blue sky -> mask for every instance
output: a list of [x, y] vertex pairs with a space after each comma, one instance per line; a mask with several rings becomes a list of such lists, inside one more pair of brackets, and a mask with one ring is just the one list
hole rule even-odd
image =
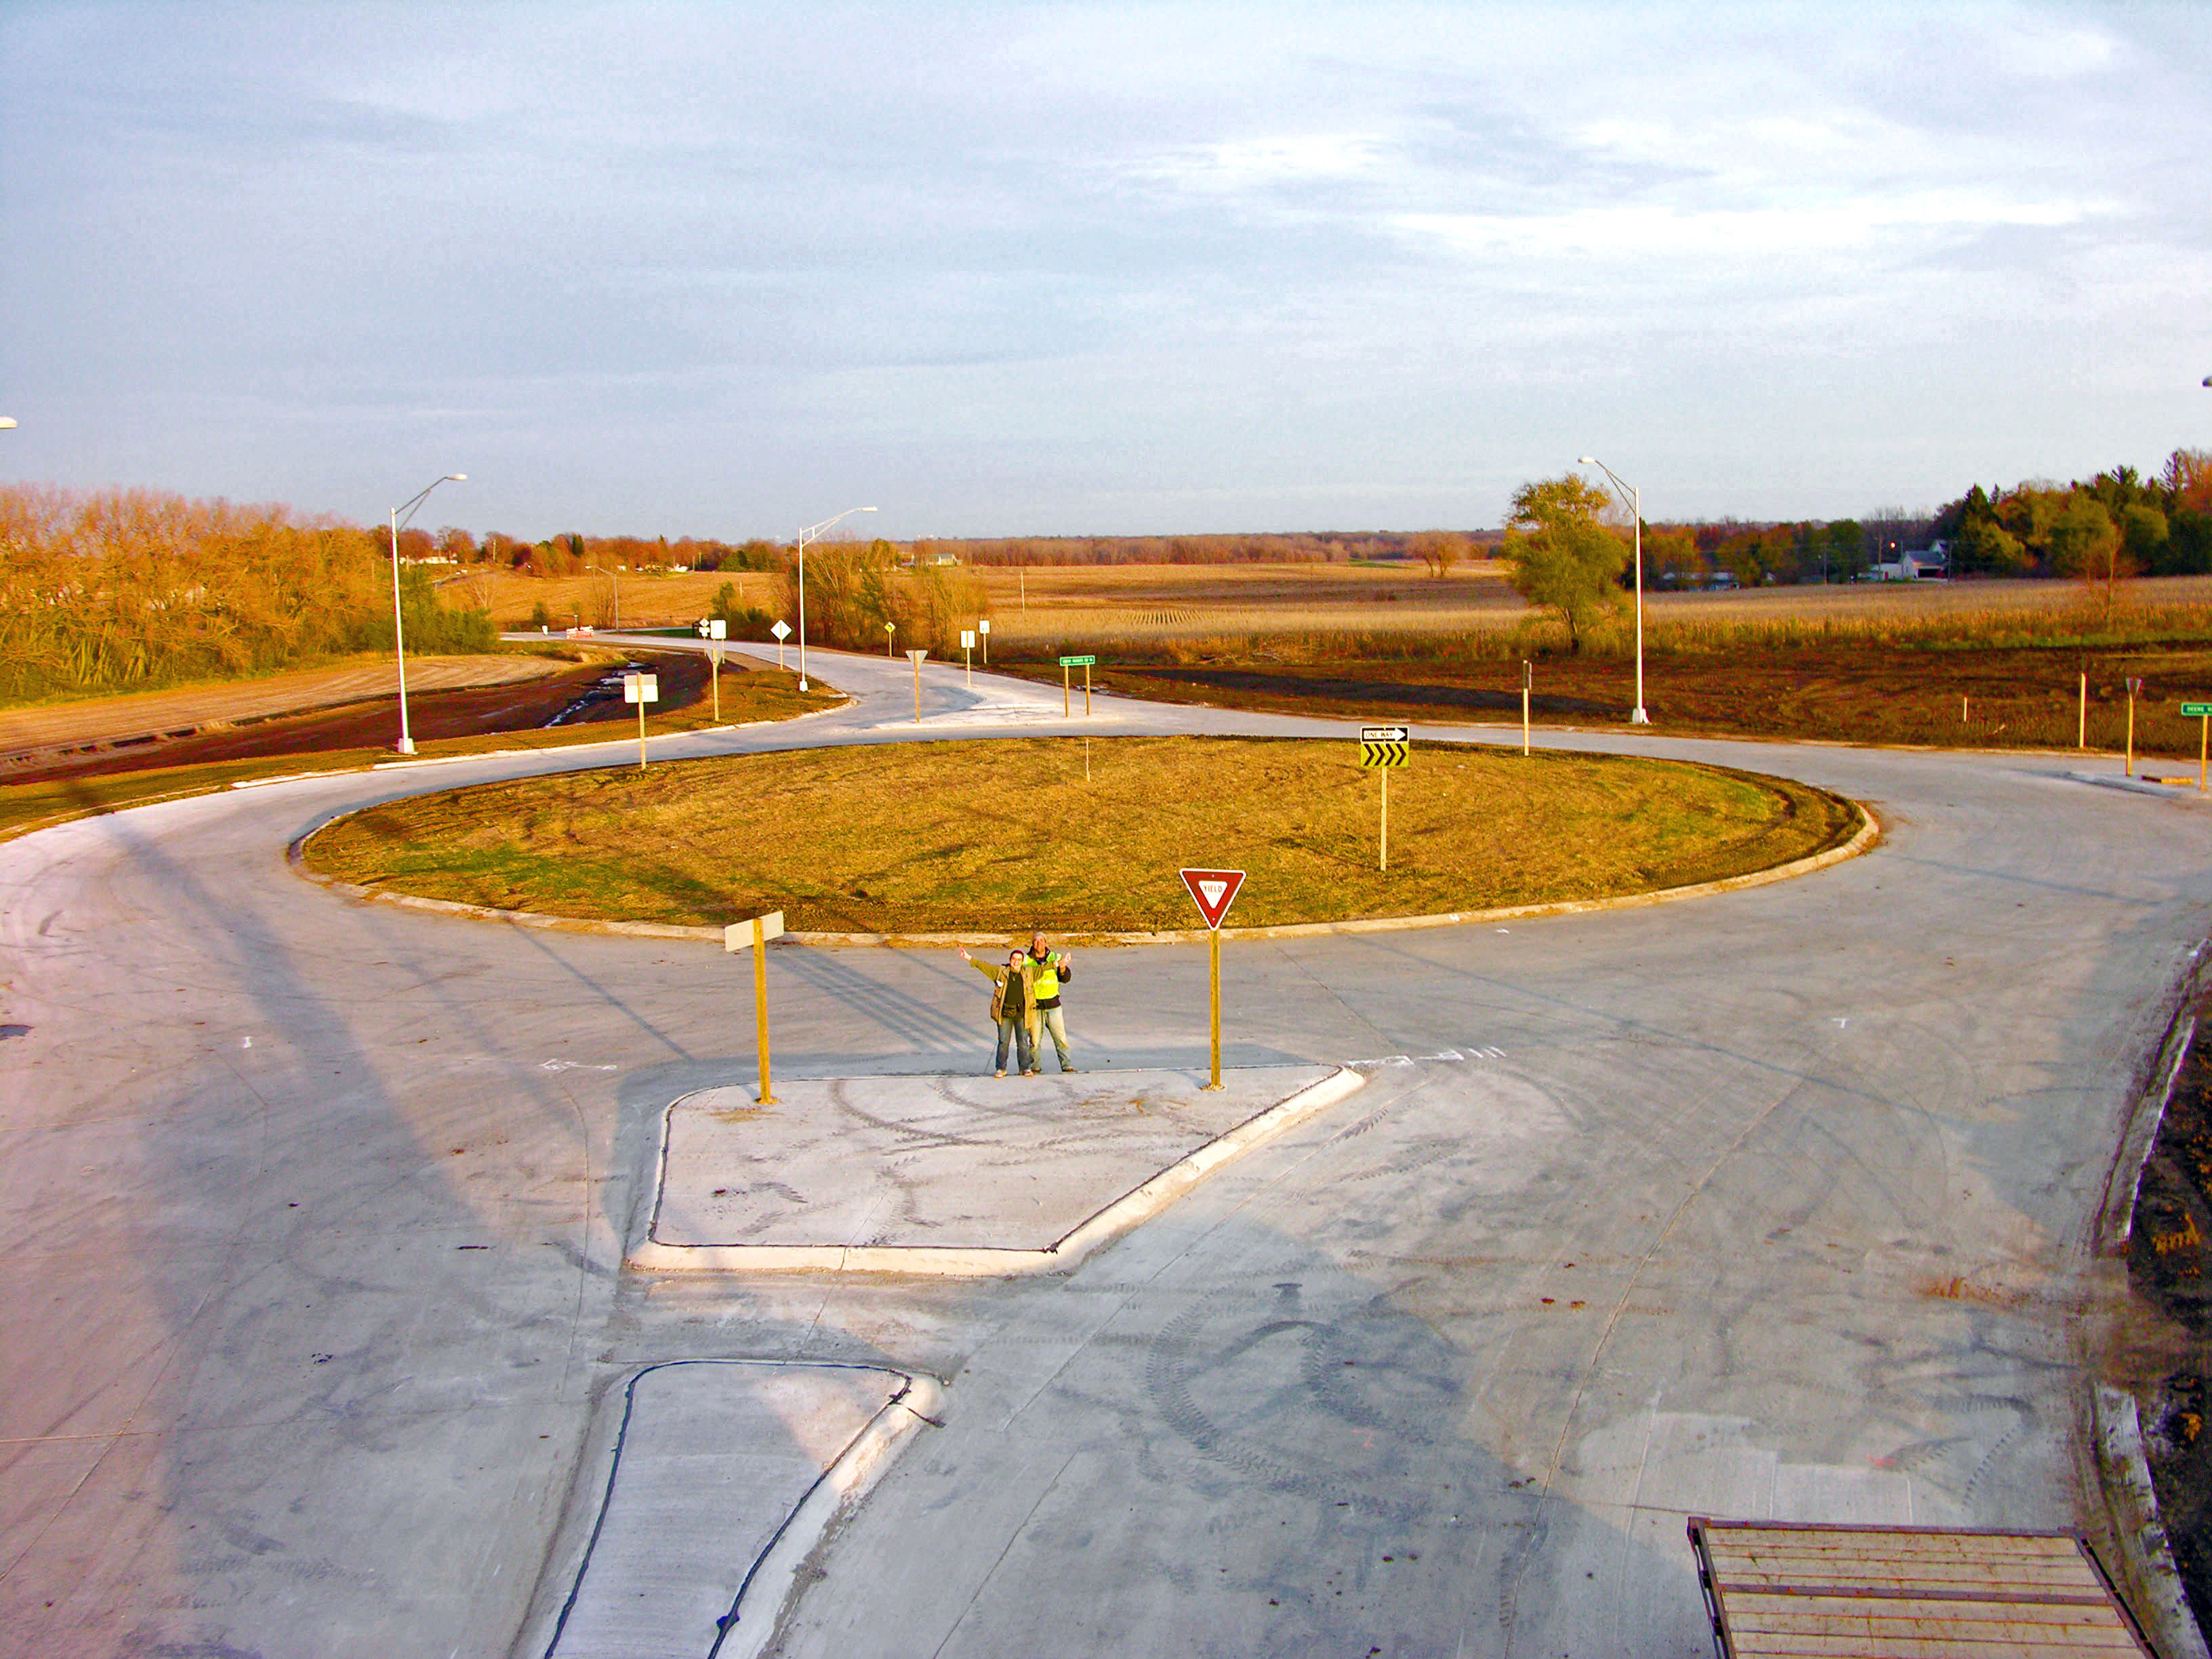
[[370, 520], [441, 471], [466, 471], [428, 516], [480, 529], [776, 537], [864, 501], [891, 537], [1476, 526], [1497, 524], [1514, 487], [1595, 452], [1643, 490], [1648, 517], [1832, 517], [1942, 501], [1972, 483], [2076, 475], [2212, 442], [2212, 7], [1096, 6], [21, 4], [0, 9], [0, 480], [155, 486]]

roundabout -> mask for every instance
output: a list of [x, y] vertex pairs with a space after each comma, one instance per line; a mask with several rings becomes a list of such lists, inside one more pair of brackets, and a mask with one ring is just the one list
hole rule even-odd
[[310, 870], [361, 890], [586, 921], [711, 928], [775, 909], [799, 934], [964, 935], [1042, 928], [1063, 935], [1154, 933], [1188, 927], [1192, 918], [1175, 871], [1200, 860], [1246, 870], [1238, 925], [1262, 928], [1589, 902], [1729, 880], [1837, 851], [1866, 823], [1853, 804], [1794, 781], [1675, 761], [1429, 744], [1400, 784], [1387, 872], [1382, 863], [1377, 788], [1341, 741], [1123, 736], [1079, 744], [1060, 738], [805, 750], [580, 772], [438, 793], [376, 807], [322, 827], [301, 849]]
[[[1669, 905], [1389, 933], [1252, 939], [1223, 953], [1231, 1072], [1346, 1067], [1364, 1080], [1065, 1270], [1017, 1279], [641, 1268], [671, 1104], [743, 1084], [752, 1066], [748, 975], [683, 941], [526, 929], [353, 901], [288, 873], [283, 849], [321, 824], [440, 790], [634, 758], [635, 746], [293, 781], [62, 825], [0, 847], [9, 980], [0, 1091], [11, 1335], [0, 1620], [22, 1651], [520, 1652], [690, 1651], [695, 1632], [730, 1652], [1339, 1651], [1698, 1655], [1709, 1646], [1685, 1516], [2082, 1528], [2122, 1560], [2141, 1526], [2102, 1469], [2094, 1401], [2153, 1363], [2161, 1329], [2132, 1302], [2105, 1221], [2123, 1143], [2212, 914], [2212, 835], [2194, 801], [2087, 787], [2056, 759], [1548, 733], [1552, 750], [1614, 750], [1785, 777], [1873, 808], [1883, 844], [1812, 875]], [[852, 1078], [990, 1083], [976, 977], [945, 951], [772, 951], [779, 1079], [828, 1097]], [[1086, 729], [1023, 686], [927, 667], [919, 726], [906, 665], [823, 656], [852, 705], [778, 726], [655, 740], [663, 761]], [[1188, 1073], [1203, 1055], [1203, 953], [1166, 946], [1091, 953], [1068, 993], [1068, 1026], [1085, 1068]], [[1101, 700], [1092, 735], [1347, 738], [1327, 723]], [[715, 1467], [754, 1472], [741, 1516], [687, 1434], [711, 1424]], [[2173, 1627], [2154, 1576], [2126, 1585], [2138, 1610]], [[759, 1570], [696, 1547], [716, 1526]], [[915, 1125], [884, 1120], [891, 1169]]]

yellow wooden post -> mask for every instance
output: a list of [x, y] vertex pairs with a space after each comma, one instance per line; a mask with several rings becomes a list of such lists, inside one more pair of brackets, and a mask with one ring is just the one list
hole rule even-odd
[[2208, 748], [2212, 748], [2212, 717], [2200, 717], [2200, 793], [2205, 793], [2207, 787], [2207, 767]]
[[641, 696], [638, 704], [639, 715], [640, 770], [645, 769], [647, 763], [646, 702]]
[[2124, 775], [2132, 779], [2133, 735], [2135, 719], [2135, 696], [2137, 681], [2132, 678], [2128, 681], [2128, 693]]
[[1064, 719], [1072, 715], [1072, 698], [1070, 688], [1071, 667], [1063, 662]]
[[1091, 716], [1091, 666], [1086, 663], [1085, 667], [1085, 708], [1086, 719]]
[[1209, 1090], [1221, 1089], [1220, 981], [1219, 929], [1209, 928], [1210, 966], [1210, 1042], [1211, 1063], [1210, 1081], [1205, 1087]]
[[2080, 675], [2077, 721], [2077, 749], [2086, 751], [2086, 670]]
[[765, 964], [765, 943], [763, 918], [755, 918], [751, 924], [757, 1016], [757, 1042], [760, 1079], [759, 1102], [763, 1104], [775, 1103], [772, 1093]]
[[1381, 804], [1378, 872], [1387, 872], [1388, 835], [1388, 784], [1389, 769], [1380, 769], [1381, 788], [1380, 799]]

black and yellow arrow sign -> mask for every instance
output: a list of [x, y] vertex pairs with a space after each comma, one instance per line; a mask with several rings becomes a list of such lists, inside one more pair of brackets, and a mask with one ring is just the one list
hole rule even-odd
[[1363, 769], [1403, 769], [1409, 763], [1410, 734], [1407, 726], [1363, 726], [1360, 739], [1360, 764]]

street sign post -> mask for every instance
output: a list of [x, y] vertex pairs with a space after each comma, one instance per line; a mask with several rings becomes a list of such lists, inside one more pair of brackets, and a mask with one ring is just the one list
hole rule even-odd
[[887, 621], [884, 624], [887, 637], [886, 648], [887, 659], [893, 656], [894, 638], [896, 632], [896, 623]]
[[657, 674], [632, 672], [623, 675], [625, 702], [636, 704], [639, 714], [640, 769], [643, 770], [647, 763], [646, 721], [647, 705], [659, 700]]
[[915, 723], [921, 723], [921, 708], [919, 670], [921, 663], [928, 653], [926, 648], [908, 650], [907, 653], [913, 665]]
[[1091, 715], [1091, 668], [1097, 664], [1096, 655], [1061, 655], [1058, 660], [1063, 671], [1064, 717], [1072, 716], [1072, 699], [1069, 672], [1073, 667], [1080, 666], [1085, 670], [1085, 705], [1086, 719]]
[[1380, 826], [1377, 872], [1387, 872], [1388, 830], [1388, 781], [1390, 771], [1406, 767], [1409, 759], [1410, 728], [1401, 726], [1363, 727], [1360, 732], [1360, 767], [1380, 771]]
[[2130, 678], [2125, 679], [2128, 698], [2127, 707], [2125, 776], [2132, 778], [2133, 737], [2135, 720], [2135, 700], [2143, 683], [2141, 678]]
[[961, 638], [967, 685], [972, 690], [972, 654], [978, 635], [974, 630], [963, 630]]
[[2207, 788], [2207, 769], [2208, 751], [2212, 750], [2212, 703], [2200, 702], [2185, 702], [2180, 705], [2180, 712], [2184, 717], [2200, 718], [2200, 793], [2205, 793]]
[[1208, 927], [1209, 951], [1209, 1018], [1211, 1069], [1207, 1091], [1221, 1089], [1219, 929], [1223, 920], [1246, 878], [1243, 870], [1183, 869], [1178, 872]]
[[784, 642], [789, 636], [792, 631], [788, 624], [779, 618], [772, 626], [771, 631], [777, 641], [779, 668], [780, 672], [785, 668]]
[[720, 723], [719, 683], [719, 670], [723, 653], [723, 644], [727, 636], [727, 623], [726, 618], [708, 618], [704, 625], [709, 642], [710, 675], [712, 685], [714, 720]]
[[980, 636], [984, 664], [988, 671], [989, 664], [988, 650], [991, 621], [988, 617], [979, 619], [976, 624], [976, 631]]
[[1523, 754], [1526, 757], [1530, 752], [1530, 697], [1532, 684], [1532, 665], [1528, 659], [1522, 659], [1522, 699], [1523, 720]]
[[772, 1093], [765, 964], [765, 945], [784, 934], [784, 915], [781, 910], [724, 927], [725, 952], [734, 953], [750, 946], [753, 951], [757, 1025], [757, 1045], [759, 1071], [759, 1104], [775, 1103]]

